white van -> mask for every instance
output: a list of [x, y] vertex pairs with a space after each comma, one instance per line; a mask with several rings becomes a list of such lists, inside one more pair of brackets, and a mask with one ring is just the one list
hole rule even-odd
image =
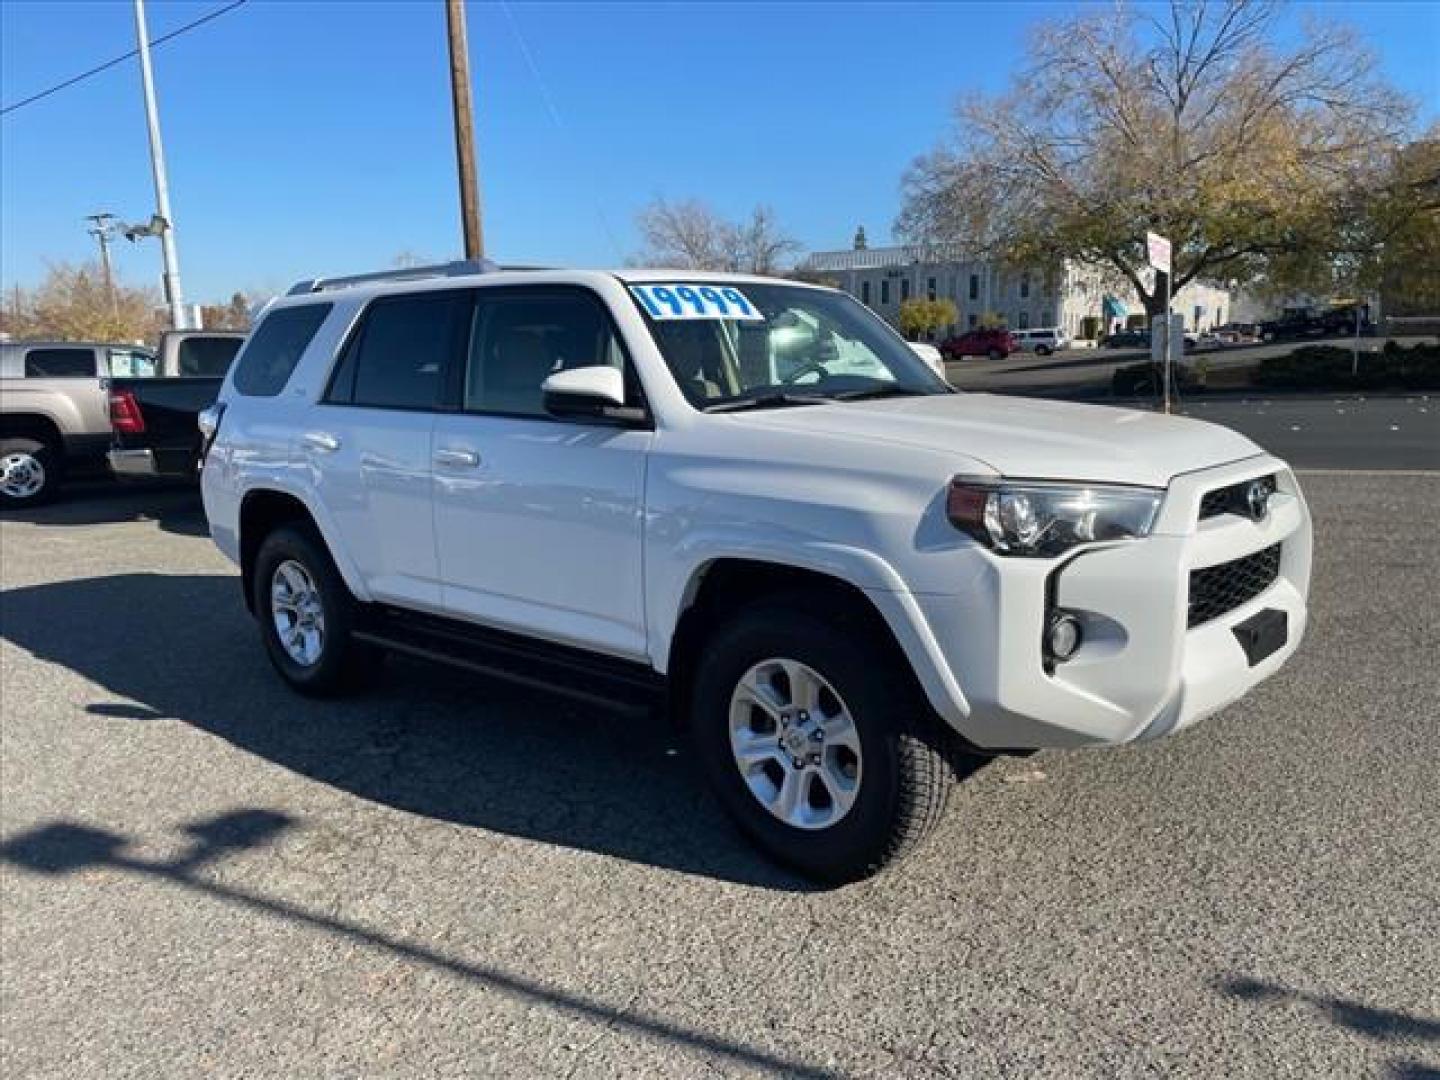
[[1038, 329], [1012, 330], [1012, 334], [1020, 351], [1032, 351], [1041, 356], [1047, 356], [1058, 350], [1070, 348], [1071, 343], [1064, 331], [1058, 328], [1042, 328]]

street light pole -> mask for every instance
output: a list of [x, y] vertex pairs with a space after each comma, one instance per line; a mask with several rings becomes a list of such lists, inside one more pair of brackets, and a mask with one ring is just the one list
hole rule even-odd
[[169, 197], [168, 186], [154, 87], [144, 0], [134, 0], [134, 9], [153, 175], [156, 194], [156, 212], [160, 220], [160, 237], [164, 269], [163, 286], [173, 329], [186, 329], [188, 324], [183, 301]]
[[472, 96], [463, 0], [447, 0], [446, 12], [457, 164], [465, 259], [478, 260], [484, 257], [484, 245], [473, 129]]

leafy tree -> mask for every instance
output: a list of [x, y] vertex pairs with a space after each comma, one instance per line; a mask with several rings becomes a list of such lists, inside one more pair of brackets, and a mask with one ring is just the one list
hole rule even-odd
[[973, 96], [959, 102], [953, 136], [908, 169], [898, 230], [910, 242], [957, 241], [1005, 261], [1033, 265], [1068, 257], [1108, 267], [1131, 284], [1151, 315], [1161, 309], [1158, 286], [1145, 272], [1144, 232], [1151, 229], [1172, 239], [1175, 289], [1201, 275], [1254, 281], [1294, 251], [1332, 253], [1345, 243], [1333, 217], [1337, 205], [1362, 202], [1383, 185], [1388, 163], [1408, 124], [1409, 104], [1378, 76], [1375, 61], [1348, 28], [1310, 20], [1297, 43], [1283, 47], [1275, 41], [1278, 4], [1270, 0], [1172, 0], [1165, 6], [1087, 8], [1039, 28], [1029, 53], [1033, 62], [1002, 96]]
[[50, 266], [44, 282], [32, 291], [15, 286], [6, 295], [5, 330], [15, 338], [62, 340], [135, 341], [154, 340], [168, 321], [158, 293], [154, 288], [135, 288], [116, 281], [108, 290], [101, 269], [93, 263], [77, 266], [58, 262]]
[[928, 338], [932, 332], [954, 324], [959, 316], [955, 303], [948, 300], [918, 298], [903, 301], [900, 306], [898, 320], [899, 329], [904, 336], [912, 340]]
[[1389, 316], [1440, 316], [1440, 124], [1436, 124], [1427, 135], [1396, 155], [1394, 174], [1381, 197], [1370, 204], [1368, 218], [1371, 224], [1372, 256], [1368, 261], [1371, 269], [1362, 276], [1362, 285], [1378, 283]]
[[1438, 123], [1424, 136], [1391, 155], [1381, 182], [1370, 189], [1339, 192], [1328, 212], [1338, 238], [1326, 244], [1301, 244], [1270, 263], [1262, 292], [1274, 295], [1299, 292], [1326, 295], [1381, 293], [1387, 315], [1440, 315], [1440, 127]]
[[637, 225], [646, 245], [645, 251], [632, 261], [644, 265], [661, 266], [684, 270], [704, 270], [766, 274], [778, 274], [800, 246], [781, 229], [771, 208], [757, 205], [747, 220], [736, 222], [727, 221], [702, 202], [694, 200], [673, 203], [657, 198], [641, 210], [637, 217]]

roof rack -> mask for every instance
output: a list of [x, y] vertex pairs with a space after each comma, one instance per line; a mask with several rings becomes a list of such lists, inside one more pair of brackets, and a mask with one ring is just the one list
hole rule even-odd
[[384, 271], [338, 277], [306, 279], [299, 281], [288, 290], [287, 295], [298, 295], [375, 283], [421, 280], [431, 278], [464, 276], [495, 272], [501, 269], [499, 265], [488, 259], [462, 260], [441, 264], [400, 268]]

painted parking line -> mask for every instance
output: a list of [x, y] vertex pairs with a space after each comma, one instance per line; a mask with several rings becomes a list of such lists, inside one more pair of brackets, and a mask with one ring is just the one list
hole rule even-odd
[[1440, 477], [1440, 469], [1348, 469], [1326, 468], [1306, 468], [1293, 470], [1297, 475], [1332, 476], [1382, 477]]

